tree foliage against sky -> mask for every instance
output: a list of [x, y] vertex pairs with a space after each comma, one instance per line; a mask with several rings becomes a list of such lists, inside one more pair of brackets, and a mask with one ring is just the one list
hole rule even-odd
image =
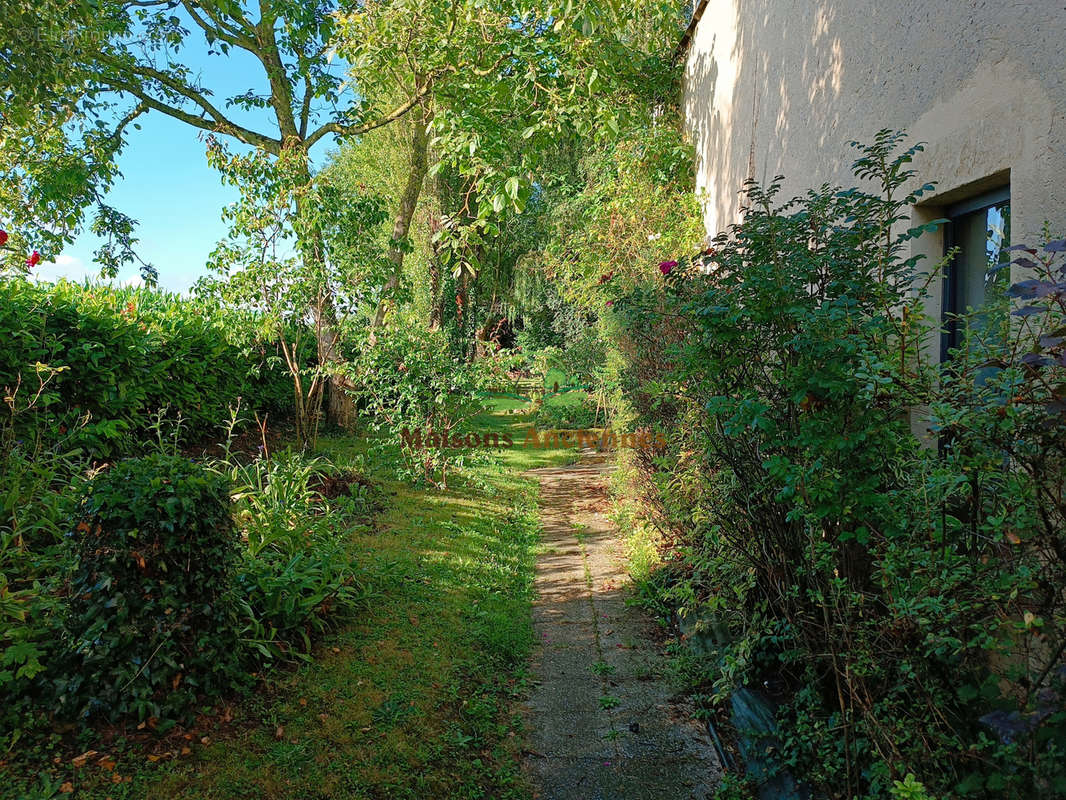
[[[19, 6], [7, 24], [33, 28], [52, 43], [29, 78], [18, 74], [17, 65], [35, 54], [22, 38], [2, 54], [7, 98], [0, 148], [7, 157], [0, 178], [0, 223], [15, 235], [9, 261], [18, 265], [21, 250], [33, 243], [52, 258], [84, 228], [86, 208], [97, 207], [91, 230], [107, 239], [97, 258], [110, 276], [137, 258], [134, 219], [104, 201], [116, 175], [115, 158], [140, 116], [154, 112], [174, 119], [216, 142], [228, 140], [286, 163], [291, 178], [310, 187], [314, 170], [309, 151], [322, 140], [353, 139], [409, 117], [414, 147], [388, 247], [394, 271], [386, 278], [384, 301], [398, 286], [412, 217], [427, 173], [431, 138], [437, 164], [457, 178], [458, 199], [441, 223], [437, 239], [443, 265], [465, 284], [475, 278], [489, 240], [500, 233], [494, 219], [507, 209], [520, 214], [533, 191], [537, 173], [546, 167], [539, 154], [561, 136], [617, 134], [624, 109], [650, 102], [631, 87], [659, 85], [669, 69], [659, 54], [641, 49], [649, 40], [631, 31], [658, 30], [671, 13], [665, 4], [625, 4], [612, 0], [575, 3], [391, 0], [308, 4], [282, 0], [137, 0], [131, 4], [102, 0], [72, 7], [81, 24], [68, 47], [49, 7]], [[338, 316], [333, 301], [345, 288], [323, 284], [309, 310], [321, 331], [319, 362], [335, 361]], [[304, 204], [290, 228], [300, 257], [311, 267], [328, 259], [318, 212]], [[249, 65], [249, 87], [224, 94], [214, 66], [233, 71], [236, 65]], [[379, 301], [374, 326], [383, 323], [385, 305]], [[154, 279], [154, 269], [144, 264], [144, 277]]]
[[[151, 0], [29, 4], [19, 1], [6, 10], [0, 64], [0, 91], [4, 92], [3, 139], [12, 147], [31, 138], [39, 127], [62, 125], [68, 141], [52, 147], [97, 167], [84, 176], [74, 176], [57, 164], [34, 178], [69, 206], [75, 230], [86, 201], [86, 182], [105, 192], [113, 175], [108, 169], [126, 128], [147, 111], [164, 114], [201, 131], [227, 136], [277, 156], [285, 147], [307, 151], [324, 138], [357, 136], [403, 117], [433, 90], [471, 99], [466, 112], [480, 114], [479, 124], [450, 125], [449, 150], [465, 145], [472, 155], [493, 140], [488, 127], [511, 94], [523, 95], [534, 109], [529, 130], [557, 128], [563, 118], [584, 112], [579, 85], [588, 93], [632, 57], [611, 46], [605, 33], [624, 23], [628, 11], [612, 0], [579, 4], [448, 2], [444, 0], [342, 3], [324, 2], [205, 0]], [[203, 66], [232, 70], [234, 64], [250, 64], [254, 81], [244, 90], [225, 97]], [[39, 229], [47, 227], [31, 215], [12, 221]], [[49, 245], [55, 252], [69, 237], [60, 237]], [[500, 90], [498, 78], [510, 77]]]

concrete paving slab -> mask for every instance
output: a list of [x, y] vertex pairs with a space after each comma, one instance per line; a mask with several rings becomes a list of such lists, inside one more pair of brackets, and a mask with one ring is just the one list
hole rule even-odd
[[621, 539], [606, 515], [606, 469], [601, 462], [533, 471], [541, 482], [543, 556], [538, 561], [536, 583], [539, 596], [532, 615], [538, 646], [532, 662], [533, 689], [526, 707], [531, 741], [525, 765], [539, 800], [701, 800], [712, 796], [722, 768], [703, 725], [695, 720], [690, 705], [677, 699], [661, 677], [662, 656], [655, 624], [625, 600], [630, 596]]

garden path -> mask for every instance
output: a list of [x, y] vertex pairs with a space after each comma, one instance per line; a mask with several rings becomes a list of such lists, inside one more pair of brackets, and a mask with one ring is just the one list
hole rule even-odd
[[537, 599], [533, 611], [537, 644], [533, 666], [534, 688], [527, 707], [531, 742], [525, 765], [540, 800], [701, 800], [712, 795], [722, 769], [704, 726], [695, 720], [690, 705], [677, 700], [661, 675], [661, 648], [653, 623], [639, 610], [625, 603], [629, 581], [623, 567], [623, 544], [618, 531], [606, 516], [606, 466], [592, 455], [579, 465], [531, 470], [541, 483], [541, 515], [544, 549], [536, 568]]

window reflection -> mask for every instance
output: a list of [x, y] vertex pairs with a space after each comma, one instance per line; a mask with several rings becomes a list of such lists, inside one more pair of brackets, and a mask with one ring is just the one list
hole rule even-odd
[[[1002, 190], [992, 196], [949, 210], [946, 243], [949, 250], [958, 248], [958, 252], [948, 267], [945, 284], [944, 305], [945, 323], [944, 358], [950, 357], [950, 352], [963, 344], [964, 328], [953, 316], [976, 311], [970, 321], [970, 335], [976, 337], [996, 335], [996, 328], [1001, 322], [995, 301], [1002, 300], [1009, 282], [1008, 270], [1001, 267], [1010, 259], [1005, 249], [1010, 245], [1010, 203], [1008, 190]], [[985, 303], [992, 305], [980, 312]]]

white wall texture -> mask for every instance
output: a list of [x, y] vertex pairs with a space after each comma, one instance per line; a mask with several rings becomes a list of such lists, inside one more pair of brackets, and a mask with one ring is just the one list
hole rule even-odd
[[[1045, 219], [1057, 234], [1066, 236], [1066, 0], [709, 0], [685, 57], [684, 100], [688, 130], [697, 148], [699, 189], [704, 193], [706, 226], [711, 235], [739, 220], [741, 187], [749, 176], [765, 183], [783, 173], [786, 198], [825, 183], [855, 185], [849, 170], [856, 153], [846, 144], [852, 140], [870, 141], [879, 128], [903, 129], [928, 147], [915, 163], [922, 181], [937, 182], [936, 195], [914, 214], [920, 220], [936, 218], [939, 207], [1009, 181], [1011, 185], [1013, 243], [1036, 243]], [[934, 237], [920, 245], [933, 255], [941, 245]]]

